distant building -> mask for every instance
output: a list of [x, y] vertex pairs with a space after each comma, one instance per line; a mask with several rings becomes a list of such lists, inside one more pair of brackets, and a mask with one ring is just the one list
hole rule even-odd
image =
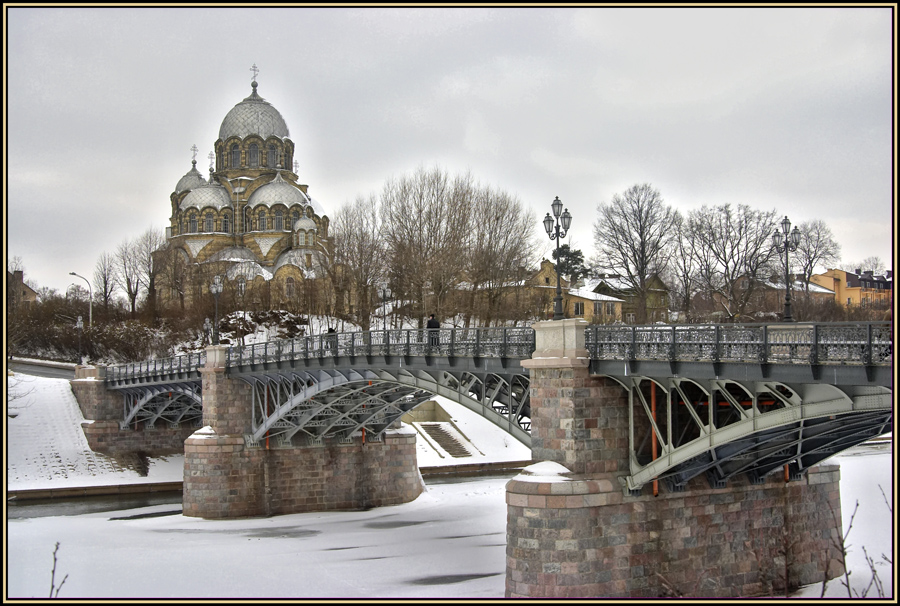
[[[603, 273], [596, 276], [593, 292], [617, 298], [622, 300], [622, 320], [627, 324], [635, 324], [639, 319], [638, 304], [638, 296], [630, 284], [620, 275]], [[656, 274], [648, 278], [649, 286], [646, 305], [648, 323], [669, 321], [669, 288]]]
[[7, 305], [9, 310], [18, 309], [24, 305], [29, 305], [37, 301], [37, 293], [30, 287], [24, 283], [24, 273], [20, 269], [13, 272], [7, 271]]
[[811, 276], [811, 282], [833, 291], [838, 302], [846, 306], [879, 307], [890, 307], [892, 303], [892, 271], [888, 270], [884, 275], [874, 275], [873, 271], [861, 272], [859, 268], [853, 272], [837, 269], [830, 269], [823, 273]]
[[161, 270], [157, 287], [158, 299], [163, 305], [180, 299], [180, 304], [209, 292], [209, 285], [214, 275], [219, 274], [226, 278], [225, 289], [237, 289], [237, 282], [243, 280], [246, 285], [246, 296], [265, 291], [264, 305], [275, 307], [307, 296], [321, 296], [322, 287], [306, 288], [308, 282], [323, 279], [326, 260], [330, 256], [329, 221], [321, 204], [309, 195], [307, 185], [299, 183], [294, 155], [295, 144], [280, 112], [258, 94], [255, 72], [250, 95], [235, 105], [223, 118], [210, 160], [209, 176], [205, 179], [196, 168], [196, 144], [191, 169], [179, 179], [170, 197], [171, 213], [165, 245], [155, 253], [155, 260]]
[[[622, 321], [623, 300], [619, 298], [596, 291], [599, 280], [586, 280], [582, 283], [571, 284], [564, 278], [560, 278], [560, 286], [564, 318], [580, 318], [594, 324], [608, 324]], [[555, 263], [543, 258], [540, 268], [528, 281], [528, 285], [543, 302], [541, 318], [552, 319], [555, 313], [555, 303], [557, 278]]]
[[[786, 291], [784, 283], [771, 280], [759, 280], [757, 284], [750, 307], [755, 310], [775, 310], [782, 311], [785, 303]], [[791, 287], [791, 293], [792, 301], [796, 303], [800, 301], [801, 297], [813, 304], [822, 304], [835, 300], [835, 292], [819, 284], [811, 283], [807, 286], [803, 280], [794, 275]]]
[[566, 309], [570, 310], [571, 315], [566, 317], [582, 318], [593, 324], [609, 324], [622, 322], [622, 312], [624, 300], [594, 291], [599, 284], [599, 280], [593, 280], [585, 280], [583, 286], [570, 288], [566, 298], [568, 302]]

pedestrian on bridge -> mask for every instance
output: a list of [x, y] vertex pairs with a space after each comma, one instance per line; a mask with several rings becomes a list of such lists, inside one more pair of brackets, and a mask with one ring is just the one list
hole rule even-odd
[[427, 326], [429, 337], [429, 346], [439, 346], [439, 333], [440, 325], [439, 321], [435, 319], [435, 315], [431, 313], [429, 319], [427, 322]]
[[328, 349], [330, 349], [332, 356], [336, 355], [337, 351], [337, 335], [335, 330], [332, 326], [327, 329], [326, 341], [326, 345]]

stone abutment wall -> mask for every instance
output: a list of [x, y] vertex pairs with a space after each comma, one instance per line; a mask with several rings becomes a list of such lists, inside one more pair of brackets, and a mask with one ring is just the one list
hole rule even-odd
[[183, 452], [185, 439], [193, 433], [196, 427], [182, 426], [174, 427], [162, 426], [121, 429], [119, 424], [123, 415], [123, 398], [120, 393], [106, 389], [103, 380], [105, 373], [105, 367], [77, 366], [75, 373], [75, 379], [69, 382], [85, 421], [81, 425], [91, 450], [113, 456], [134, 453], [156, 456]]
[[752, 485], [744, 478], [729, 483], [728, 487], [712, 489], [703, 477], [695, 478], [683, 492], [668, 492], [661, 485], [659, 494], [634, 496], [624, 490], [624, 478], [629, 472], [628, 392], [612, 379], [590, 376], [583, 338], [585, 322], [576, 319], [536, 323], [536, 353], [522, 364], [530, 370], [533, 464], [507, 484], [507, 598], [575, 598], [736, 597], [784, 594], [785, 589], [833, 578], [842, 572], [838, 547], [842, 529], [838, 467], [814, 467], [802, 480], [786, 483], [775, 473], [764, 484]]

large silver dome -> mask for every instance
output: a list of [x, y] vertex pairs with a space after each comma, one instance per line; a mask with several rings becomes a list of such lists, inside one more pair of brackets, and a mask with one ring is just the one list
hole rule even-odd
[[271, 136], [275, 136], [282, 139], [290, 136], [286, 124], [279, 111], [257, 94], [257, 84], [254, 80], [252, 84], [252, 94], [229, 111], [221, 125], [218, 139], [225, 140], [233, 136], [243, 139], [252, 134], [256, 134], [265, 139]]
[[175, 189], [175, 193], [179, 193], [197, 188], [207, 183], [205, 180], [196, 168], [196, 160], [194, 160], [190, 171], [183, 176], [178, 182]]
[[191, 207], [199, 209], [207, 207], [219, 208], [231, 206], [231, 201], [227, 190], [219, 184], [214, 181], [190, 191], [185, 197], [180, 206], [181, 210], [185, 210]]
[[261, 206], [270, 207], [276, 204], [282, 204], [288, 207], [298, 205], [305, 206], [310, 204], [309, 200], [298, 187], [284, 180], [281, 175], [281, 171], [278, 171], [275, 178], [267, 184], [262, 186], [251, 195], [248, 201], [248, 206], [251, 207]]

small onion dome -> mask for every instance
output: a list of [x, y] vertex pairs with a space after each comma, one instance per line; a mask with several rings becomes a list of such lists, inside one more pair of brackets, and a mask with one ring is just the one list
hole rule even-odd
[[272, 136], [282, 139], [289, 137], [288, 127], [279, 111], [257, 94], [257, 83], [252, 81], [252, 94], [236, 105], [228, 113], [220, 126], [219, 137], [223, 141], [233, 136], [243, 139], [252, 134], [258, 135], [264, 140]]
[[294, 223], [293, 227], [293, 231], [317, 231], [317, 227], [314, 221], [310, 218], [306, 216], [303, 216]]
[[248, 207], [252, 207], [261, 206], [270, 207], [276, 204], [282, 204], [289, 208], [296, 205], [305, 206], [309, 205], [309, 200], [299, 188], [282, 178], [281, 171], [277, 171], [275, 179], [257, 189], [250, 197], [247, 204]]
[[195, 189], [192, 189], [184, 198], [180, 206], [181, 211], [192, 207], [199, 209], [207, 207], [212, 207], [217, 209], [231, 206], [231, 202], [229, 194], [227, 190], [213, 178], [211, 173], [209, 182]]
[[277, 273], [280, 268], [286, 265], [291, 265], [300, 268], [306, 277], [312, 277], [313, 269], [306, 266], [306, 256], [309, 252], [295, 249], [290, 249], [285, 251], [277, 258], [273, 268], [273, 273]]
[[197, 161], [193, 159], [191, 170], [182, 177], [178, 182], [175, 189], [175, 193], [181, 193], [185, 191], [191, 190], [206, 184], [206, 181], [196, 168]]

